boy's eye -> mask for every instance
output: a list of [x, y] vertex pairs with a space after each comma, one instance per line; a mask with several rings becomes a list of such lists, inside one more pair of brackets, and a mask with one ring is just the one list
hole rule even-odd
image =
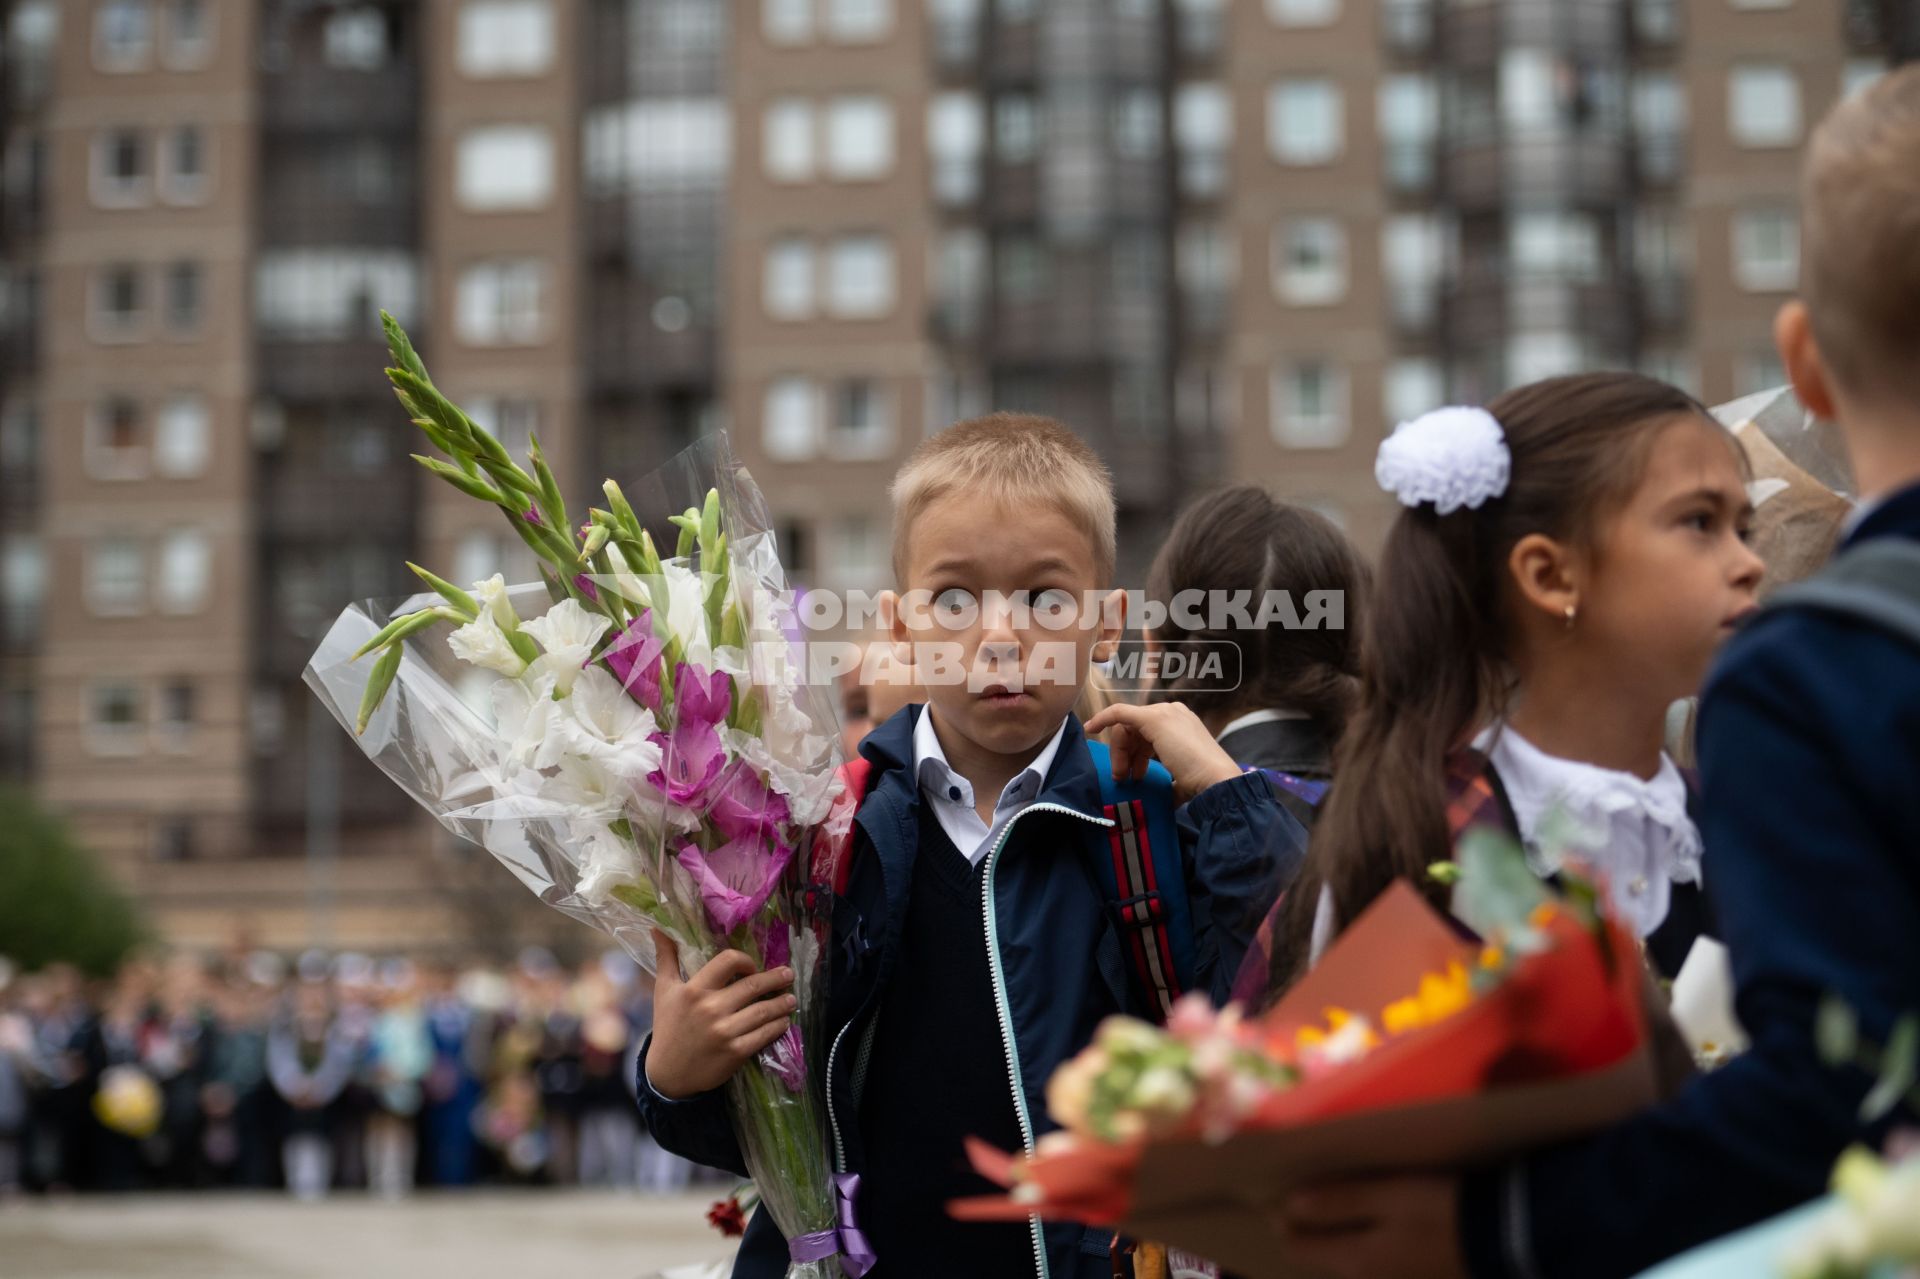
[[1715, 520], [1713, 513], [1706, 511], [1700, 511], [1687, 516], [1682, 520], [1685, 527], [1692, 528], [1704, 533], [1711, 531]]
[[1032, 600], [1031, 610], [1037, 616], [1053, 620], [1058, 620], [1069, 616], [1073, 608], [1073, 598], [1070, 592], [1060, 588], [1049, 588], [1038, 593]]
[[941, 591], [935, 598], [932, 606], [935, 619], [943, 625], [963, 624], [977, 613], [977, 604], [972, 593], [961, 588], [953, 587]]

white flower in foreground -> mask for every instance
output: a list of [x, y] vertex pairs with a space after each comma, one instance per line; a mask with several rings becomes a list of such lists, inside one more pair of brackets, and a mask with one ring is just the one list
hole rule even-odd
[[552, 699], [551, 680], [541, 679], [527, 683], [514, 678], [495, 682], [491, 691], [501, 762], [515, 768], [534, 767], [543, 750], [559, 707]]
[[575, 893], [590, 906], [603, 907], [610, 901], [612, 890], [622, 885], [638, 883], [641, 877], [639, 860], [633, 847], [603, 828], [581, 840], [571, 841], [580, 870]]
[[516, 653], [492, 612], [483, 608], [474, 622], [461, 626], [448, 636], [449, 647], [456, 657], [471, 664], [516, 678], [527, 670], [527, 663]]
[[721, 728], [720, 736], [729, 753], [742, 759], [765, 775], [771, 788], [787, 798], [791, 819], [798, 826], [812, 826], [824, 821], [841, 786], [836, 770], [821, 768], [813, 770], [790, 766], [778, 759], [763, 738], [729, 728]]
[[552, 606], [544, 616], [521, 624], [520, 630], [540, 644], [544, 654], [532, 666], [539, 675], [553, 677], [556, 693], [563, 698], [570, 694], [575, 680], [590, 657], [595, 646], [612, 624], [606, 616], [588, 611], [575, 600], [570, 598]]
[[649, 580], [654, 607], [658, 609], [665, 594], [667, 630], [682, 643], [684, 660], [711, 670], [712, 662], [712, 641], [706, 629], [705, 600], [708, 580], [681, 563], [667, 561], [662, 564], [663, 582], [658, 579]]
[[572, 692], [554, 721], [549, 741], [560, 753], [581, 758], [627, 781], [643, 778], [659, 767], [663, 751], [650, 737], [658, 728], [653, 713], [633, 700], [612, 674], [597, 666], [578, 671]]
[[520, 623], [510, 603], [507, 585], [502, 574], [496, 573], [492, 577], [474, 584], [471, 593], [480, 605], [480, 612], [483, 617], [490, 616], [499, 629], [509, 632], [517, 628]]

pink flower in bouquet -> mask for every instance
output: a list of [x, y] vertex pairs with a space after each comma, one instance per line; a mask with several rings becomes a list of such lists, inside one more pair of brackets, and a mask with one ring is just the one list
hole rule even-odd
[[754, 932], [763, 960], [763, 968], [769, 969], [786, 965], [791, 961], [792, 951], [790, 931], [784, 921], [776, 919], [756, 925]]
[[651, 611], [643, 609], [635, 618], [629, 621], [604, 654], [605, 664], [634, 699], [657, 713], [660, 709], [660, 689], [665, 643], [653, 632]]
[[543, 522], [537, 505], [528, 508], [522, 515], [523, 519], [536, 526], [543, 526]]
[[740, 761], [730, 767], [715, 791], [706, 815], [712, 826], [730, 840], [757, 836], [768, 839], [776, 838], [784, 825], [790, 821], [790, 809], [785, 797], [771, 790], [752, 766]]
[[647, 778], [673, 805], [701, 809], [727, 760], [716, 726], [725, 721], [730, 701], [730, 685], [724, 672], [709, 673], [683, 662], [676, 667], [674, 682], [677, 701], [675, 723], [670, 733], [654, 733], [653, 740], [663, 748], [662, 766]]
[[675, 860], [693, 878], [707, 914], [717, 934], [726, 936], [754, 917], [770, 897], [795, 852], [792, 847], [782, 842], [752, 838], [731, 840], [709, 851], [689, 842], [682, 846]]
[[576, 575], [573, 580], [576, 587], [586, 596], [597, 603], [600, 598], [598, 588], [590, 575], [584, 573]]
[[801, 1030], [798, 1025], [790, 1025], [780, 1038], [762, 1053], [761, 1060], [790, 1092], [799, 1093], [806, 1087], [807, 1073]]

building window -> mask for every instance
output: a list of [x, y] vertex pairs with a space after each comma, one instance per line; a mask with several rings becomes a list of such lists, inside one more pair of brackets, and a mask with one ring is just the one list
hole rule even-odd
[[1697, 394], [1698, 381], [1695, 366], [1685, 353], [1679, 349], [1655, 347], [1644, 350], [1638, 363], [1638, 369], [1643, 375], [1666, 382], [1691, 394]]
[[39, 635], [41, 614], [46, 590], [46, 574], [44, 550], [38, 537], [31, 534], [17, 534], [6, 539], [0, 558], [0, 631], [9, 644], [17, 646], [29, 644]]
[[153, 829], [152, 858], [157, 861], [168, 862], [190, 861], [195, 855], [194, 827], [191, 821], [184, 819], [170, 819], [155, 823]]
[[323, 56], [328, 65], [339, 69], [369, 72], [381, 70], [389, 58], [389, 35], [387, 18], [381, 10], [371, 6], [356, 6], [337, 9], [327, 17], [323, 30]]
[[1512, 217], [1509, 250], [1510, 263], [1515, 275], [1541, 276], [1585, 282], [1600, 279], [1602, 262], [1599, 224], [1592, 216], [1568, 213], [1518, 213]]
[[804, 182], [812, 179], [815, 171], [815, 130], [812, 104], [800, 98], [780, 98], [769, 103], [764, 116], [763, 163], [768, 176], [777, 182]]
[[793, 375], [776, 378], [768, 384], [765, 394], [762, 440], [767, 455], [775, 461], [792, 462], [810, 459], [818, 452], [820, 431], [818, 397], [812, 381], [804, 376]]
[[1229, 153], [1233, 131], [1232, 97], [1223, 85], [1215, 83], [1188, 83], [1177, 89], [1174, 105], [1174, 137], [1178, 155], [1178, 178], [1182, 194], [1196, 199], [1218, 196], [1226, 187], [1230, 168]]
[[1842, 70], [1842, 97], [1852, 96], [1875, 82], [1885, 74], [1888, 68], [1884, 58], [1852, 58], [1845, 63]]
[[884, 177], [891, 168], [893, 159], [893, 119], [890, 105], [883, 97], [862, 95], [835, 98], [828, 107], [826, 169], [829, 176], [841, 180], [868, 180]]
[[895, 288], [894, 248], [885, 236], [876, 234], [855, 234], [838, 237], [831, 248], [828, 273], [827, 310], [839, 318], [877, 318], [887, 315], [893, 308]]
[[1383, 405], [1388, 429], [1400, 422], [1409, 421], [1428, 411], [1442, 406], [1445, 400], [1444, 375], [1438, 360], [1424, 357], [1395, 359], [1389, 366], [1383, 384]]
[[114, 395], [94, 406], [89, 415], [86, 440], [86, 471], [92, 478], [108, 480], [142, 479], [147, 471], [147, 443], [139, 406], [132, 398]]
[[138, 686], [130, 682], [113, 681], [93, 684], [87, 688], [84, 712], [89, 750], [102, 754], [138, 753], [144, 726]]
[[1290, 79], [1277, 82], [1269, 91], [1267, 120], [1270, 151], [1281, 163], [1295, 165], [1325, 164], [1337, 158], [1344, 145], [1344, 114], [1340, 88], [1328, 79]]
[[1433, 76], [1422, 73], [1389, 74], [1382, 79], [1378, 95], [1380, 128], [1384, 151], [1384, 163], [1389, 184], [1399, 191], [1421, 189], [1433, 180], [1439, 119], [1438, 91]]
[[163, 134], [163, 159], [160, 168], [161, 195], [169, 203], [179, 205], [194, 205], [205, 201], [207, 190], [207, 171], [205, 134], [199, 126], [187, 125], [175, 128]]
[[1735, 397], [1771, 390], [1786, 385], [1788, 379], [1776, 350], [1769, 345], [1752, 349], [1737, 360], [1735, 379]]
[[129, 208], [145, 204], [151, 196], [147, 158], [147, 142], [144, 134], [132, 128], [115, 128], [95, 136], [92, 154], [92, 176], [90, 191], [93, 205], [103, 208]]
[[461, 273], [456, 293], [456, 331], [462, 342], [477, 346], [533, 345], [542, 340], [545, 327], [545, 264], [535, 259], [514, 259], [474, 264]]
[[156, 602], [162, 612], [179, 615], [196, 613], [206, 606], [211, 590], [212, 566], [211, 546], [207, 535], [199, 529], [177, 529], [167, 533], [160, 542], [156, 580]]
[[1506, 385], [1519, 386], [1551, 377], [1578, 372], [1589, 364], [1584, 344], [1576, 334], [1544, 332], [1515, 335], [1509, 340], [1506, 355]]
[[23, 398], [7, 400], [0, 409], [0, 468], [21, 477], [35, 477], [39, 466], [40, 454], [40, 411], [36, 402]]
[[1751, 64], [1732, 68], [1728, 83], [1729, 132], [1736, 143], [1749, 147], [1782, 147], [1795, 145], [1801, 137], [1802, 121], [1799, 85], [1792, 68], [1776, 64]]
[[555, 48], [554, 14], [549, 0], [467, 0], [459, 17], [457, 63], [461, 73], [471, 78], [503, 78], [537, 76], [546, 73], [553, 65]]
[[1274, 371], [1272, 382], [1273, 409], [1271, 427], [1275, 440], [1289, 449], [1331, 449], [1344, 444], [1348, 437], [1347, 387], [1345, 373], [1327, 360], [1315, 359], [1295, 362]]
[[528, 125], [497, 125], [468, 130], [459, 141], [456, 166], [456, 197], [463, 208], [476, 212], [533, 210], [545, 206], [551, 197], [554, 180], [554, 159], [551, 133], [545, 127]]
[[202, 266], [194, 262], [180, 262], [169, 265], [165, 278], [165, 313], [167, 326], [177, 332], [191, 332], [197, 330], [201, 323], [204, 306], [204, 289]]
[[994, 104], [994, 146], [996, 158], [1002, 163], [1021, 164], [1032, 162], [1038, 153], [1040, 126], [1038, 107], [1030, 93], [1003, 93], [996, 98]]
[[1758, 208], [1741, 210], [1734, 215], [1733, 236], [1733, 272], [1736, 283], [1745, 290], [1763, 292], [1791, 291], [1797, 286], [1799, 274], [1799, 230], [1797, 215], [1788, 208]]
[[725, 104], [717, 97], [648, 98], [589, 110], [584, 127], [584, 168], [590, 188], [597, 192], [662, 190], [681, 196], [693, 189], [717, 186], [725, 178], [730, 158], [729, 124]]
[[1164, 126], [1160, 95], [1151, 88], [1134, 88], [1121, 91], [1114, 102], [1112, 124], [1114, 154], [1126, 159], [1149, 160], [1161, 155]]
[[194, 70], [205, 66], [211, 59], [214, 41], [214, 7], [205, 0], [172, 0], [167, 9], [167, 24], [166, 65], [173, 70]]
[[1289, 219], [1276, 228], [1274, 240], [1274, 283], [1278, 296], [1295, 305], [1321, 305], [1337, 301], [1347, 293], [1347, 255], [1345, 230], [1337, 219], [1328, 217], [1302, 217]]
[[210, 419], [206, 400], [197, 394], [187, 393], [174, 396], [163, 405], [156, 417], [153, 450], [155, 472], [167, 478], [191, 478], [205, 473], [210, 451]]
[[834, 391], [832, 425], [829, 443], [834, 456], [852, 459], [873, 459], [889, 456], [894, 448], [894, 431], [891, 395], [873, 379], [851, 378], [839, 382]]
[[123, 341], [135, 337], [141, 322], [143, 306], [141, 273], [137, 267], [125, 263], [104, 267], [95, 278], [92, 333], [98, 341]]
[[[525, 458], [529, 455], [532, 439], [538, 428], [540, 406], [536, 400], [484, 395], [468, 398], [463, 407], [473, 422], [490, 434], [515, 458]], [[369, 469], [379, 469], [387, 460], [379, 456]], [[375, 442], [384, 445], [386, 437], [383, 432]]]
[[849, 516], [835, 520], [830, 527], [829, 543], [820, 565], [821, 573], [835, 584], [849, 588], [871, 587], [885, 581], [888, 571], [889, 547], [877, 521], [870, 516]]
[[103, 0], [94, 10], [93, 59], [96, 68], [104, 72], [124, 72], [143, 70], [147, 65], [151, 54], [153, 13], [150, 0]]
[[94, 543], [87, 548], [84, 583], [84, 593], [89, 609], [97, 616], [112, 617], [137, 615], [143, 609], [145, 601], [145, 566], [141, 543], [131, 538], [112, 537]]
[[928, 147], [932, 162], [932, 180], [935, 198], [943, 204], [955, 205], [969, 203], [978, 196], [980, 185], [981, 159], [985, 144], [984, 110], [979, 95], [966, 91], [947, 91], [935, 95], [928, 109]]
[[886, 39], [893, 24], [892, 0], [826, 0], [825, 25], [830, 38], [841, 43], [873, 43]]
[[1266, 0], [1265, 8], [1270, 19], [1277, 25], [1284, 27], [1317, 27], [1331, 25], [1339, 19], [1341, 6], [1340, 0]]
[[788, 236], [775, 240], [767, 252], [763, 285], [763, 304], [769, 317], [784, 320], [804, 319], [812, 315], [815, 308], [815, 271], [813, 246], [805, 237]]
[[808, 43], [813, 37], [813, 0], [762, 0], [761, 9], [762, 32], [769, 43], [780, 45], [798, 45]]
[[384, 307], [406, 326], [414, 326], [419, 313], [419, 269], [416, 260], [406, 251], [377, 249], [281, 249], [262, 252], [255, 272], [255, 321], [266, 334], [279, 339], [330, 340], [380, 334], [378, 311]]

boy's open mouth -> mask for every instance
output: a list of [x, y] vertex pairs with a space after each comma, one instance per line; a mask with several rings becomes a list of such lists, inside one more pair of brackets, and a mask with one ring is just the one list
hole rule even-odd
[[989, 706], [1015, 706], [1033, 695], [1022, 689], [1014, 689], [1004, 684], [995, 683], [984, 687], [978, 695], [980, 700]]

